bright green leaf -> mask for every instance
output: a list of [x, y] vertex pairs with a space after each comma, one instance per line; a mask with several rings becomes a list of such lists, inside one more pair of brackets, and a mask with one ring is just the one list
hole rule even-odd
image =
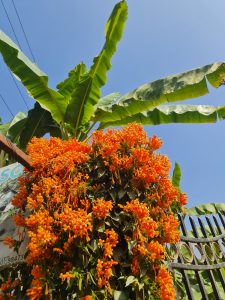
[[225, 118], [225, 106], [190, 105], [161, 105], [156, 108], [132, 115], [134, 116], [125, 117], [120, 120], [100, 124], [100, 128], [105, 128], [109, 126], [121, 126], [133, 122], [141, 123], [143, 125], [154, 125], [176, 123], [186, 123], [190, 124], [197, 123], [195, 124], [204, 123], [212, 123], [216, 122]]
[[202, 96], [208, 93], [207, 79], [211, 85], [216, 88], [221, 85], [225, 77], [225, 63], [221, 62], [218, 62], [186, 72], [174, 75], [148, 83], [139, 87], [133, 91], [121, 97], [116, 104], [106, 108], [104, 113], [102, 112], [98, 112], [99, 116], [98, 121], [106, 123], [121, 120], [127, 117], [130, 117], [137, 114], [137, 113], [152, 109], [164, 103], [179, 101]]
[[60, 132], [59, 128], [54, 122], [50, 113], [39, 105], [39, 103], [35, 103], [35, 104], [34, 108], [28, 111], [28, 114], [24, 128], [20, 135], [20, 141], [19, 145], [22, 149], [26, 149], [27, 144], [29, 143], [33, 136], [34, 137], [41, 137], [47, 133], [50, 132], [52, 136], [60, 136]]
[[76, 84], [79, 82], [80, 78], [86, 71], [86, 67], [84, 63], [81, 63], [74, 68], [74, 69], [69, 72], [69, 77], [62, 82], [57, 85], [58, 91], [59, 92], [66, 98], [68, 99], [68, 103], [69, 101], [72, 93], [75, 89], [76, 88]]
[[130, 285], [134, 282], [137, 281], [137, 278], [133, 276], [128, 276], [127, 278], [125, 287], [129, 286]]
[[66, 120], [69, 124], [75, 128], [75, 135], [79, 127], [89, 122], [92, 116], [94, 111], [94, 107], [98, 102], [100, 98], [101, 94], [100, 89], [106, 82], [106, 77], [107, 71], [112, 67], [110, 62], [113, 55], [116, 50], [117, 45], [122, 36], [125, 24], [127, 17], [127, 5], [125, 1], [122, 1], [116, 4], [108, 21], [106, 27], [105, 34], [106, 40], [103, 48], [101, 52], [98, 56], [94, 58], [93, 64], [90, 69], [88, 73], [82, 76], [76, 89], [74, 90], [70, 104], [68, 106], [66, 114]]
[[114, 290], [113, 294], [114, 300], [128, 300], [129, 299], [126, 293], [122, 291], [120, 291]]
[[68, 104], [62, 94], [59, 93], [53, 90], [48, 87], [48, 79], [47, 75], [40, 70], [35, 64], [30, 61], [14, 43], [7, 35], [0, 31], [0, 51], [6, 64], [15, 75], [17, 79], [21, 81], [26, 88], [29, 93], [35, 100], [41, 104], [41, 106], [51, 112], [52, 116], [56, 122], [60, 123], [64, 122], [64, 117], [66, 110]]
[[189, 208], [187, 208], [186, 213], [189, 215], [199, 215], [212, 214], [216, 214], [216, 213], [225, 211], [225, 203], [207, 203], [209, 204], [204, 204], [196, 206]]
[[176, 161], [175, 166], [173, 172], [172, 181], [173, 185], [178, 188], [180, 188], [181, 172], [181, 170], [179, 165]]

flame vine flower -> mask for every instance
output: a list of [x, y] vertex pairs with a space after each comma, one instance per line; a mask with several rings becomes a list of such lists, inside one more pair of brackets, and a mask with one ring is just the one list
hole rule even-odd
[[[177, 243], [179, 239], [178, 222], [175, 216], [186, 202], [186, 195], [175, 188], [169, 178], [170, 160], [156, 151], [162, 146], [162, 141], [155, 136], [148, 138], [141, 125], [133, 123], [120, 130], [97, 131], [92, 134], [91, 143], [79, 142], [75, 139], [63, 140], [57, 138], [43, 139], [33, 138], [27, 150], [32, 160], [33, 172], [26, 171], [19, 181], [20, 188], [12, 203], [18, 210], [14, 219], [21, 240], [28, 237], [26, 261], [24, 265], [27, 269], [28, 279], [19, 278], [20, 271], [12, 273], [14, 277], [2, 282], [0, 299], [16, 299], [15, 291], [17, 283], [30, 300], [47, 299], [113, 299], [114, 291], [123, 291], [128, 299], [147, 299], [151, 297], [164, 300], [173, 300], [175, 295], [172, 278], [165, 265], [165, 243]], [[6, 237], [5, 243], [14, 248], [15, 241]], [[130, 276], [135, 276], [135, 283], [127, 281]]]

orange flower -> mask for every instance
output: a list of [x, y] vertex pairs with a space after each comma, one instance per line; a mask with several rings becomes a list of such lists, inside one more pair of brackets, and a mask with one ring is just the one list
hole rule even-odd
[[154, 135], [149, 139], [149, 141], [148, 145], [154, 150], [155, 150], [159, 149], [162, 145], [163, 144], [162, 140], [158, 138]]
[[79, 300], [92, 300], [92, 296], [91, 295], [87, 295], [83, 297]]
[[105, 262], [99, 259], [98, 258], [98, 262], [96, 268], [97, 275], [98, 281], [98, 287], [101, 288], [104, 286], [109, 285], [109, 280], [112, 274], [112, 266], [117, 264], [119, 263], [113, 260], [107, 261], [105, 261]]
[[147, 247], [151, 254], [150, 258], [154, 261], [155, 260], [161, 260], [165, 258], [165, 248], [157, 241], [151, 241], [148, 245]]
[[181, 193], [180, 196], [179, 200], [182, 205], [186, 205], [187, 203], [187, 195], [185, 193]]
[[164, 238], [163, 239], [165, 243], [176, 243], [178, 242], [180, 237], [178, 228], [180, 224], [178, 220], [177, 221], [173, 215], [164, 215], [162, 218], [162, 224], [163, 234]]
[[119, 205], [119, 207], [120, 207], [126, 212], [134, 215], [134, 217], [138, 219], [142, 219], [148, 217], [149, 215], [149, 211], [147, 205], [144, 203], [139, 203], [141, 202], [137, 199], [136, 199], [129, 202], [127, 202], [125, 206]]
[[[148, 139], [141, 125], [134, 123], [127, 126], [120, 130], [110, 129], [106, 131], [98, 131], [92, 134], [92, 144], [77, 141], [76, 139], [62, 140], [58, 138], [42, 139], [34, 138], [27, 148], [34, 168], [32, 172], [25, 171], [24, 175], [19, 180], [19, 191], [13, 200], [13, 204], [18, 208], [18, 212], [14, 219], [16, 226], [23, 226], [21, 236], [27, 229], [28, 241], [28, 255], [25, 262], [30, 265], [33, 278], [31, 288], [27, 290], [27, 296], [32, 300], [43, 299], [44, 293], [48, 295], [48, 280], [52, 281], [53, 291], [53, 296], [58, 297], [57, 293], [64, 285], [69, 294], [76, 292], [78, 298], [84, 295], [83, 291], [77, 291], [77, 285], [70, 285], [69, 280], [74, 278], [73, 271], [74, 267], [80, 269], [81, 273], [90, 271], [93, 267], [93, 263], [97, 260], [96, 271], [97, 281], [96, 288], [105, 289], [110, 293], [110, 282], [113, 272], [113, 265], [121, 264], [114, 268], [115, 282], [122, 273], [127, 274], [128, 270], [135, 276], [139, 276], [144, 267], [150, 271], [145, 274], [155, 274], [155, 282], [152, 277], [148, 280], [156, 287], [162, 300], [172, 300], [174, 293], [170, 275], [165, 269], [161, 268], [165, 254], [164, 243], [175, 243], [179, 240], [178, 223], [172, 212], [171, 205], [182, 210], [182, 205], [186, 204], [186, 195], [175, 188], [169, 178], [170, 162], [166, 156], [155, 152], [162, 145], [162, 141], [155, 136]], [[78, 264], [74, 261], [86, 251], [88, 262]], [[11, 247], [16, 246], [16, 241], [9, 237], [5, 237], [5, 243]], [[118, 214], [121, 221], [121, 230], [111, 217]], [[98, 226], [92, 226], [96, 223], [106, 226], [105, 232], [101, 232]], [[10, 287], [3, 285], [9, 295], [12, 290], [12, 282]], [[96, 172], [103, 168], [103, 176], [96, 176]], [[91, 299], [87, 294], [82, 300]], [[99, 248], [93, 252], [96, 247], [96, 240]], [[118, 256], [118, 262], [112, 259]], [[116, 233], [120, 231], [121, 237]], [[115, 190], [115, 198], [112, 196]]]
[[5, 236], [4, 238], [3, 236], [3, 243], [10, 248], [13, 248], [15, 245], [15, 240], [14, 240], [10, 237], [9, 236]]
[[60, 226], [61, 230], [65, 232], [72, 233], [73, 235], [73, 239], [77, 238], [75, 237], [81, 237], [79, 238], [85, 237], [88, 242], [89, 240], [89, 232], [92, 231], [91, 217], [87, 213], [86, 211], [82, 209], [78, 209], [77, 211], [74, 210], [69, 206], [65, 204], [64, 207], [63, 211], [61, 213], [55, 212], [54, 216], [56, 220], [57, 225]]
[[[106, 236], [106, 242], [101, 244], [104, 245], [104, 249], [103, 254], [104, 258], [109, 257], [110, 259], [113, 253], [113, 248], [115, 248], [118, 243], [118, 234], [112, 229], [113, 230], [108, 230], [108, 228], [105, 232]], [[99, 242], [101, 243], [101, 239]]]
[[40, 279], [45, 277], [45, 274], [43, 270], [39, 265], [34, 265], [36, 266], [33, 266], [31, 273], [34, 278], [36, 279]]
[[18, 226], [25, 227], [26, 223], [25, 225], [25, 220], [24, 216], [18, 213], [19, 214], [17, 214], [13, 216], [13, 220], [16, 226]]
[[174, 290], [172, 278], [169, 272], [163, 267], [160, 269], [156, 278], [156, 282], [159, 284], [160, 288], [160, 299], [165, 300], [174, 300], [175, 298], [175, 290]]
[[36, 279], [32, 280], [32, 286], [31, 288], [27, 290], [27, 296], [28, 296], [30, 300], [38, 300], [42, 298], [43, 294], [43, 289], [41, 281], [39, 279]]
[[11, 287], [12, 282], [12, 278], [10, 277], [9, 276], [7, 281], [2, 283], [1, 288], [0, 292], [1, 291], [4, 292], [10, 289]]
[[63, 283], [66, 279], [67, 280], [74, 278], [74, 275], [69, 272], [64, 273], [66, 274], [61, 273], [59, 277], [62, 281]]
[[146, 234], [148, 238], [153, 238], [157, 236], [158, 236], [159, 232], [157, 231], [158, 227], [158, 225], [153, 219], [149, 218], [144, 218], [144, 219], [140, 221], [140, 227], [142, 231], [142, 232]]
[[134, 275], [137, 276], [139, 275], [140, 271], [138, 257], [136, 256], [134, 256], [132, 260], [131, 266], [131, 270]]
[[113, 207], [112, 201], [106, 201], [102, 199], [97, 199], [93, 205], [92, 210], [94, 217], [99, 218], [97, 219], [102, 219], [106, 218], [109, 213], [109, 211], [111, 211]]

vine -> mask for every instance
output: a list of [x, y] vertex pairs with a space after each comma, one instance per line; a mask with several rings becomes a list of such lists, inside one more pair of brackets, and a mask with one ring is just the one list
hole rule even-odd
[[23, 291], [31, 300], [40, 299], [116, 299], [116, 295], [121, 295], [126, 299], [157, 299], [170, 300], [175, 298], [172, 277], [166, 268], [165, 255], [165, 243], [177, 243], [179, 239], [178, 222], [175, 215], [186, 203], [186, 195], [174, 187], [169, 177], [170, 163], [169, 158], [157, 152], [163, 142], [155, 136], [148, 138], [141, 125], [133, 123], [120, 130], [97, 131], [93, 133], [91, 143], [79, 142], [75, 139], [63, 140], [56, 138], [33, 138], [27, 150], [32, 160], [33, 172], [25, 171], [24, 176], [20, 178], [20, 188], [12, 203], [19, 209], [13, 220], [18, 228], [19, 241], [13, 240], [9, 237], [5, 238], [5, 243], [11, 247], [18, 247], [23, 239], [28, 236], [26, 263], [22, 266], [27, 269], [27, 275], [23, 277], [19, 268], [9, 272], [6, 281], [2, 280], [0, 299], [17, 299], [17, 290]]

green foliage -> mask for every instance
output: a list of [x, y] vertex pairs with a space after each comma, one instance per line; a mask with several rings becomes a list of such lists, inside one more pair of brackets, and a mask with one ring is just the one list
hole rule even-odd
[[27, 119], [17, 124], [18, 130], [21, 134], [18, 144], [21, 148], [25, 148], [27, 144], [33, 136], [41, 136], [47, 133], [64, 138], [74, 136], [81, 140], [86, 139], [89, 133], [96, 123], [99, 123], [99, 129], [104, 127], [125, 125], [131, 122], [138, 122], [144, 125], [151, 125], [175, 123], [209, 123], [225, 119], [225, 106], [187, 105], [168, 105], [168, 102], [174, 102], [202, 96], [208, 93], [207, 81], [216, 89], [222, 84], [225, 77], [225, 64], [222, 62], [210, 64], [190, 71], [174, 75], [148, 83], [123, 96], [116, 93], [101, 98], [101, 89], [107, 79], [107, 73], [111, 67], [111, 60], [123, 33], [127, 17], [127, 2], [123, 0], [116, 4], [106, 25], [105, 32], [105, 43], [99, 55], [94, 58], [93, 64], [88, 71], [83, 62], [74, 67], [65, 80], [57, 85], [57, 90], [49, 89], [47, 75], [28, 59], [22, 52], [4, 33], [0, 31], [0, 51], [6, 64], [25, 87], [29, 93], [40, 105], [36, 105], [28, 114]]
[[212, 214], [216, 214], [216, 213], [225, 211], [225, 204], [223, 203], [209, 203], [207, 204], [203, 204], [189, 208], [186, 209], [186, 213], [189, 215], [197, 215], [197, 216], [201, 215]]
[[108, 122], [104, 122], [100, 124], [99, 128], [105, 128], [111, 126], [120, 126], [125, 125], [132, 122], [136, 122], [140, 123], [144, 125], [155, 125], [177, 123], [195, 124], [206, 123], [214, 123], [225, 118], [225, 106], [217, 106], [195, 105], [160, 105], [155, 108], [131, 115], [118, 120]]
[[181, 172], [181, 170], [179, 165], [176, 161], [175, 166], [173, 172], [172, 178], [172, 182], [174, 186], [180, 189]]
[[7, 35], [0, 31], [0, 51], [6, 64], [16, 76], [20, 80], [27, 90], [29, 94], [47, 110], [51, 112], [53, 118], [60, 124], [64, 122], [64, 117], [67, 105], [68, 104], [62, 94], [48, 87], [48, 79], [47, 75], [40, 70], [37, 65], [31, 62], [13, 42]]
[[117, 45], [122, 36], [126, 19], [127, 19], [127, 6], [125, 1], [122, 1], [115, 6], [113, 11], [107, 23], [105, 30], [105, 36], [106, 40], [102, 50], [100, 54], [94, 58], [93, 64], [88, 72], [81, 77], [78, 83], [75, 87], [71, 100], [68, 106], [66, 116], [66, 120], [75, 130], [75, 135], [77, 135], [78, 129], [90, 121], [94, 111], [94, 107], [98, 102], [100, 98], [101, 93], [100, 89], [106, 82], [106, 76], [107, 72], [111, 67], [110, 61], [112, 57], [116, 50]]
[[[24, 128], [26, 121], [26, 117], [25, 113], [20, 112], [9, 122], [4, 124], [0, 124], [0, 135], [3, 135], [7, 137], [13, 143], [18, 144], [19, 142], [21, 133], [24, 129]], [[10, 158], [8, 156], [4, 151], [0, 151], [0, 167], [2, 167], [10, 163], [14, 162], [13, 158], [8, 159]]]
[[[164, 103], [180, 101], [205, 95], [209, 92], [207, 86], [207, 79], [211, 85], [216, 88], [220, 86], [225, 76], [225, 63], [215, 63], [186, 72], [171, 76], [140, 86], [133, 91], [123, 96], [114, 104], [101, 109], [98, 113], [97, 120], [102, 123], [106, 123], [120, 121], [133, 116], [141, 112], [148, 112], [159, 106]], [[171, 111], [164, 111], [165, 114], [171, 113], [176, 108], [178, 114], [182, 114], [182, 107], [179, 109], [175, 106]], [[200, 108], [196, 111], [204, 115]], [[192, 110], [190, 109], [193, 113], [193, 107]], [[186, 112], [188, 107], [186, 107]]]

